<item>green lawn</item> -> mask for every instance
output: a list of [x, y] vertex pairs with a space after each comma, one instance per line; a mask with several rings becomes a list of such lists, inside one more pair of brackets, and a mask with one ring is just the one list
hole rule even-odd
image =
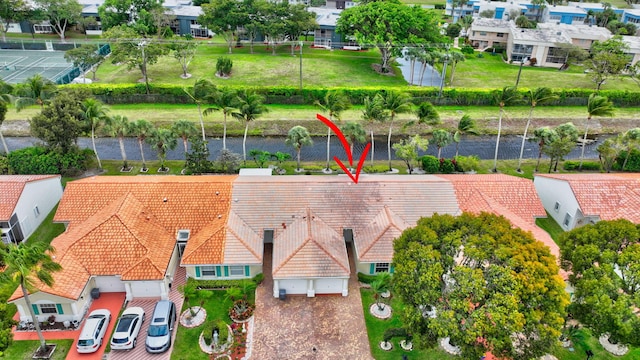
[[635, 360], [640, 359], [640, 349], [636, 348], [632, 348], [626, 355], [619, 357], [608, 353], [600, 344], [597, 338], [593, 336], [588, 329], [583, 329], [579, 331], [583, 334], [583, 339], [574, 344], [574, 351], [568, 350], [570, 349], [560, 348], [552, 352], [559, 360], [584, 360], [586, 357], [586, 350], [591, 350], [594, 354], [593, 360], [611, 360], [615, 359], [624, 360]]
[[559, 237], [564, 231], [554, 219], [547, 213], [547, 218], [540, 218], [536, 219], [536, 224], [550, 235], [553, 240], [557, 243]]
[[456, 359], [456, 357], [450, 355], [439, 349], [415, 349], [411, 352], [403, 351], [398, 342], [403, 339], [397, 338], [392, 339], [393, 347], [392, 351], [385, 351], [380, 348], [379, 344], [382, 340], [384, 332], [387, 328], [393, 328], [402, 327], [401, 316], [403, 305], [399, 299], [394, 297], [391, 298], [392, 316], [390, 319], [383, 320], [375, 318], [370, 314], [369, 309], [370, 305], [374, 303], [374, 294], [372, 289], [360, 289], [365, 317], [370, 346], [373, 357], [377, 360], [396, 360], [401, 359], [402, 355], [406, 354], [409, 359], [433, 360], [452, 359]]
[[[12, 344], [4, 353], [0, 358], [12, 360], [31, 360], [33, 354], [39, 345], [39, 341], [14, 341]], [[73, 339], [68, 339], [66, 340], [48, 340], [47, 344], [53, 343], [58, 345], [51, 360], [64, 360], [66, 357], [73, 343]]]

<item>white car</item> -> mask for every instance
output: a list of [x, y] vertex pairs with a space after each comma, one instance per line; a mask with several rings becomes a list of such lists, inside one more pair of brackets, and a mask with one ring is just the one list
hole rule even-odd
[[116, 324], [114, 333], [111, 342], [111, 348], [114, 350], [127, 350], [132, 349], [136, 346], [138, 334], [145, 319], [145, 311], [140, 307], [131, 307], [124, 310], [117, 323]]
[[87, 318], [81, 332], [77, 345], [77, 353], [92, 353], [97, 351], [101, 345], [109, 324], [111, 316], [110, 311], [106, 309], [98, 309], [91, 312]]

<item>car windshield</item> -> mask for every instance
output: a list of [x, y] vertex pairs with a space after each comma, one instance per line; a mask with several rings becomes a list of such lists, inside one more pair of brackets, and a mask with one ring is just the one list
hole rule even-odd
[[94, 342], [93, 339], [80, 339], [78, 342], [78, 346], [92, 346]]
[[167, 335], [168, 331], [168, 329], [167, 325], [150, 325], [148, 331], [148, 336], [153, 336], [151, 337], [158, 336], [163, 336]]
[[132, 322], [135, 318], [137, 316], [133, 315], [125, 315], [120, 319], [116, 329], [116, 332], [127, 332]]

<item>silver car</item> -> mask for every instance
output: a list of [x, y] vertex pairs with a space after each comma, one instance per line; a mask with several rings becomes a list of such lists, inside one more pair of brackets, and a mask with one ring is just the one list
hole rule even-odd
[[147, 334], [145, 345], [147, 352], [152, 353], [160, 353], [166, 351], [170, 348], [172, 331], [176, 320], [176, 308], [174, 302], [167, 300], [161, 300], [156, 303], [153, 314], [151, 318]]
[[128, 350], [133, 348], [136, 346], [138, 334], [145, 319], [145, 311], [140, 307], [131, 307], [124, 310], [115, 327], [115, 330], [111, 340], [111, 348], [114, 350]]

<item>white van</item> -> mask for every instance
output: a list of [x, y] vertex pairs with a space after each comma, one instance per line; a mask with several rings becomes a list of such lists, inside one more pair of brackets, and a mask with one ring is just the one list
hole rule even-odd
[[91, 312], [86, 320], [81, 332], [77, 345], [77, 353], [92, 353], [97, 351], [101, 345], [109, 324], [111, 316], [110, 311], [106, 309], [98, 309]]
[[169, 349], [171, 345], [171, 338], [172, 332], [176, 319], [176, 308], [174, 302], [167, 300], [161, 300], [156, 303], [148, 330], [145, 345], [147, 352], [152, 353], [160, 353]]

